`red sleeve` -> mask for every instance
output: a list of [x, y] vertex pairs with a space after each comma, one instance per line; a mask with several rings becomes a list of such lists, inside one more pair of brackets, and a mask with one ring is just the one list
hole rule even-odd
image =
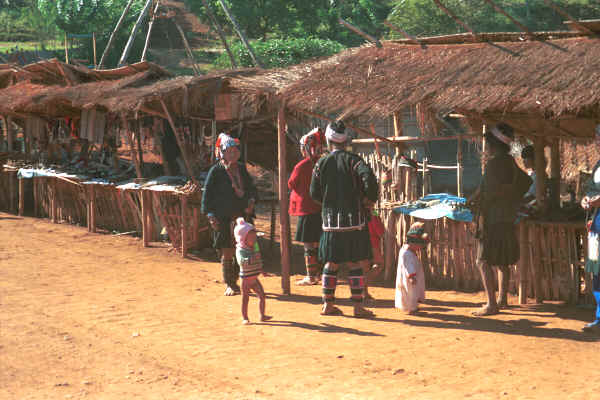
[[373, 215], [372, 217], [371, 215], [371, 220], [372, 234], [376, 235], [377, 237], [381, 237], [384, 233], [385, 232], [385, 228], [381, 220], [378, 216]]
[[296, 190], [298, 186], [298, 182], [300, 178], [300, 167], [302, 162], [299, 162], [294, 168], [288, 181], [288, 189], [297, 191]]

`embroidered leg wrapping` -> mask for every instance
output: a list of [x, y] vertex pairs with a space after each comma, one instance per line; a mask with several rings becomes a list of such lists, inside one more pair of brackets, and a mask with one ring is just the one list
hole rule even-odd
[[305, 266], [306, 264], [307, 276], [312, 278], [316, 278], [320, 272], [321, 266], [318, 261], [318, 256], [317, 258], [318, 250], [315, 248], [304, 249]]
[[335, 300], [335, 292], [337, 284], [337, 272], [327, 266], [323, 270], [322, 282], [323, 302], [326, 303], [333, 303]]
[[364, 277], [362, 268], [357, 268], [349, 271], [349, 283], [351, 291], [351, 300], [358, 303], [363, 301]]
[[233, 260], [222, 260], [222, 267], [223, 279], [227, 286], [231, 287], [233, 289], [236, 284], [236, 280], [234, 268], [233, 264]]

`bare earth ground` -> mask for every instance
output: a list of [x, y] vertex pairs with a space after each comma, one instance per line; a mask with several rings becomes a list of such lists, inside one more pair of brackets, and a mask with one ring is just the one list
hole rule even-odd
[[[281, 296], [279, 276], [261, 278], [268, 293], [267, 309], [275, 320], [243, 327], [239, 310], [240, 296], [224, 298], [219, 264], [197, 258], [185, 260], [162, 244], [144, 250], [139, 238], [90, 233], [84, 228], [0, 213], [0, 399], [388, 399], [392, 398], [431, 399], [467, 398], [474, 399], [598, 399], [597, 358], [599, 347], [596, 337], [579, 332], [584, 320], [592, 318], [592, 310], [548, 304], [512, 308], [495, 317], [473, 318], [469, 314], [483, 299], [483, 295], [431, 290], [421, 316], [408, 316], [393, 308], [393, 288], [374, 287], [376, 320], [319, 316], [320, 287], [292, 287], [293, 296]], [[348, 287], [342, 284], [337, 293], [344, 314], [351, 314]], [[257, 322], [257, 299], [250, 299], [250, 319]]]

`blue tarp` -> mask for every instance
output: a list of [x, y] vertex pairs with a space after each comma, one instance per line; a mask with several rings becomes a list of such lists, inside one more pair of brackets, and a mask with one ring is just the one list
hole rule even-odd
[[394, 212], [408, 215], [422, 219], [436, 219], [446, 217], [457, 221], [472, 222], [473, 216], [470, 210], [464, 207], [457, 207], [457, 205], [463, 205], [467, 202], [465, 198], [443, 193], [438, 194], [431, 194], [424, 197], [413, 203], [400, 206], [393, 209]]

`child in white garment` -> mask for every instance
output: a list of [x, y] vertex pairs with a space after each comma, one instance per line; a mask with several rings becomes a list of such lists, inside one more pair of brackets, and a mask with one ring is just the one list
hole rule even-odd
[[425, 289], [424, 272], [417, 253], [428, 244], [428, 234], [425, 232], [423, 223], [418, 222], [411, 225], [407, 235], [406, 242], [400, 250], [397, 270], [395, 300], [395, 307], [412, 314], [418, 312], [418, 303], [425, 300]]

